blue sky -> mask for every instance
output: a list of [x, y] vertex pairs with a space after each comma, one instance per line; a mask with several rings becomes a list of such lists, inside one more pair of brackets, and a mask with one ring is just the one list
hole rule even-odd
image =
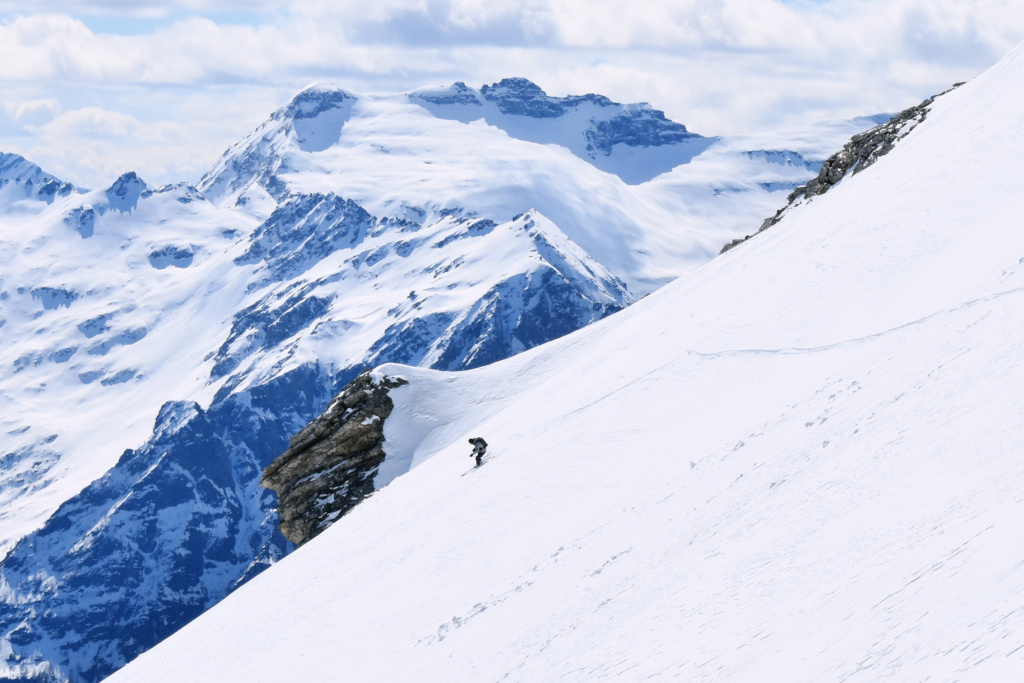
[[1024, 3], [1013, 0], [639, 0], [378, 0], [372, 6], [360, 1], [198, 0], [45, 0], [31, 5], [0, 0], [0, 151], [19, 152], [54, 173], [88, 187], [102, 185], [126, 170], [136, 170], [152, 184], [196, 180], [224, 150], [310, 81], [328, 81], [355, 91], [398, 91], [461, 80], [476, 86], [514, 75], [529, 77], [552, 94], [597, 92], [623, 102], [646, 101], [701, 134], [723, 134], [803, 126], [818, 120], [897, 110], [980, 73], [1024, 37]]

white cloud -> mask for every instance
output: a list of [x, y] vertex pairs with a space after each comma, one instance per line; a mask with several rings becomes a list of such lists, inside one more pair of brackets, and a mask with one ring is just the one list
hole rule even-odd
[[2, 106], [7, 115], [20, 125], [31, 127], [46, 123], [54, 119], [61, 111], [60, 103], [54, 99], [41, 99], [17, 102], [4, 102]]
[[[698, 132], [713, 134], [802, 125], [816, 120], [898, 109], [978, 73], [1024, 37], [1024, 4], [1017, 0], [719, 0], [401, 0], [310, 0], [300, 3], [260, 0], [205, 2], [198, 0], [53, 0], [38, 4], [50, 13], [26, 13], [23, 4], [0, 0], [0, 64], [0, 101], [9, 120], [0, 128], [0, 149], [16, 146], [67, 168], [70, 179], [95, 185], [97, 177], [127, 163], [153, 182], [197, 178], [222, 150], [310, 80], [327, 80], [352, 89], [392, 91], [462, 79], [476, 86], [516, 74], [529, 77], [553, 94], [598, 92], [620, 101], [647, 101]], [[137, 18], [137, 29], [121, 35], [90, 29], [90, 16]], [[244, 95], [250, 110], [216, 100], [227, 92]], [[75, 146], [84, 151], [77, 157], [58, 150]], [[173, 150], [156, 150], [168, 139]], [[150, 26], [146, 17], [163, 17]], [[234, 113], [226, 120], [219, 107]]]

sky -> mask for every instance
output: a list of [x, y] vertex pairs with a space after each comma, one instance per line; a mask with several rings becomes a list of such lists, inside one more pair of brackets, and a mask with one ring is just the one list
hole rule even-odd
[[617, 0], [375, 0], [308, 0], [299, 3], [276, 0], [39, 0], [28, 11], [23, 1], [0, 1], [0, 151], [22, 154], [48, 171], [84, 187], [101, 187], [132, 169], [154, 186], [170, 182], [196, 182], [223, 152], [307, 84], [322, 80], [360, 93], [397, 92], [460, 80], [477, 87], [511, 76], [527, 77], [553, 95], [600, 93], [620, 102], [647, 102], [696, 133], [716, 135], [798, 128], [823, 120], [897, 111], [982, 72], [1024, 37], [1024, 3], [1019, 0]]

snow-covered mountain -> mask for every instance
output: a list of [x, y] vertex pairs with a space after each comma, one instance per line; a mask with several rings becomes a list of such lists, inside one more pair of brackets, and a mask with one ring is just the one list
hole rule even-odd
[[[934, 101], [927, 116], [886, 157], [789, 211], [777, 225], [612, 317], [499, 363], [458, 373], [384, 364], [375, 375], [408, 381], [389, 392], [395, 406], [384, 427], [390, 457], [410, 458], [414, 467], [290, 556], [117, 674], [111, 681], [269, 680], [345, 677], [381, 680], [598, 680], [985, 681], [1018, 679], [1024, 664], [1024, 576], [1019, 521], [1024, 503], [1022, 327], [1024, 323], [1024, 140], [1020, 113], [1024, 79], [1024, 46], [982, 76]], [[472, 469], [466, 438], [485, 436], [493, 455], [480, 469]]]
[[[96, 681], [164, 638], [291, 550], [278, 530], [274, 496], [257, 485], [262, 469], [288, 447], [288, 438], [325, 408], [336, 391], [365, 367], [394, 361], [449, 371], [478, 367], [526, 350], [604, 318], [717, 253], [721, 245], [757, 225], [848, 136], [867, 121], [825, 125], [820, 131], [712, 141], [694, 135], [644, 105], [617, 105], [597, 96], [551, 99], [516, 79], [479, 90], [485, 118], [469, 120], [426, 92], [362, 97], [327, 85], [308, 88], [227, 153], [201, 182], [152, 188], [129, 172], [107, 187], [83, 193], [63, 183], [53, 192], [30, 189], [57, 182], [17, 161], [9, 174], [18, 195], [0, 215], [0, 400], [3, 404], [0, 458], [0, 649], [7, 678]], [[649, 181], [631, 185], [602, 166], [613, 161], [619, 171], [659, 168], [669, 151], [687, 162]]]
[[[287, 195], [340, 193], [380, 219], [431, 223], [449, 214], [477, 216], [501, 223], [532, 208], [549, 219], [575, 243], [622, 279], [638, 297], [716, 255], [722, 244], [779, 208], [786, 194], [817, 173], [822, 161], [850, 136], [879, 122], [865, 118], [801, 131], [719, 140], [694, 135], [646, 105], [619, 105], [597, 95], [553, 99], [524, 79], [508, 79], [476, 92], [460, 84], [396, 95], [359, 95], [328, 85], [310, 86], [248, 136], [229, 149], [197, 186], [216, 205], [244, 207], [264, 218]], [[650, 182], [628, 185], [616, 173], [645, 175]]]

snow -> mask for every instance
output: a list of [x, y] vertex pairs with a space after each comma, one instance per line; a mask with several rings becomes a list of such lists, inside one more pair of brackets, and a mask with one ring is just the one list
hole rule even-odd
[[[392, 392], [397, 407], [384, 428], [396, 471], [412, 467], [303, 547], [113, 677], [111, 681], [256, 680], [345, 677], [381, 680], [636, 680], [745, 681], [779, 677], [794, 681], [973, 681], [1016, 680], [1024, 666], [1024, 546], [1018, 528], [1024, 505], [1024, 462], [1021, 458], [1024, 302], [1024, 118], [1024, 48], [1019, 47], [983, 76], [937, 100], [927, 118], [883, 160], [795, 210], [776, 226], [608, 319], [500, 363], [454, 374], [387, 364], [376, 372], [410, 381]], [[485, 436], [493, 457], [470, 478], [467, 437]]]

